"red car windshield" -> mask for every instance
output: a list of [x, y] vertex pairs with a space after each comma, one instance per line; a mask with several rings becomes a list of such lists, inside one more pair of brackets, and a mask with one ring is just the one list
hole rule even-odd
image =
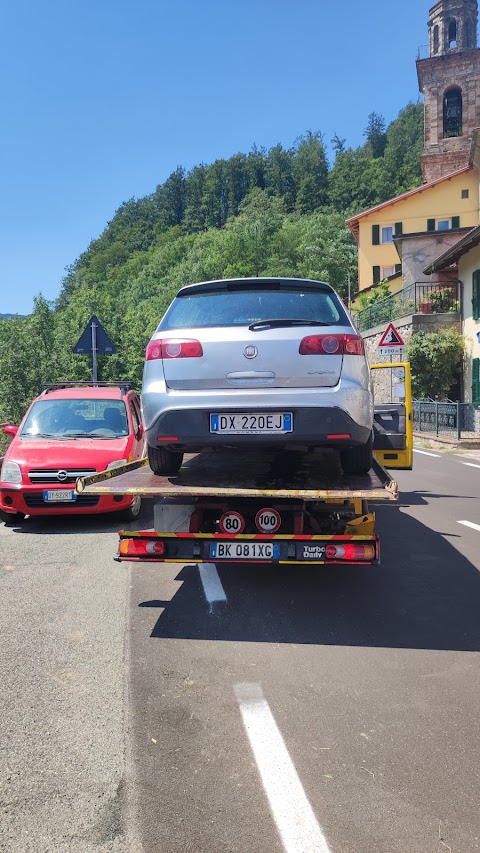
[[24, 423], [20, 434], [22, 438], [39, 437], [60, 439], [71, 438], [76, 438], [108, 439], [127, 436], [129, 431], [125, 403], [121, 400], [97, 399], [93, 400], [85, 399], [52, 399], [45, 398], [34, 403]]

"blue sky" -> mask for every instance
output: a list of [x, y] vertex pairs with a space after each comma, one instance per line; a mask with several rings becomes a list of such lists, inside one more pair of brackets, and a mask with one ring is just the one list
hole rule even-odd
[[408, 102], [419, 98], [415, 65], [418, 46], [427, 44], [428, 1], [409, 0], [391, 7], [376, 1], [327, 3], [318, 0], [169, 0], [14, 0], [6, 1], [0, 14], [0, 77], [2, 120], [0, 143], [0, 313], [30, 313], [35, 293], [53, 301], [59, 294], [64, 271], [103, 230], [123, 201], [151, 193], [179, 164], [187, 168], [249, 150], [255, 144], [269, 148], [279, 142], [287, 148], [306, 130], [321, 131], [328, 146], [335, 133], [351, 147], [361, 145], [370, 112], [382, 113], [388, 125]]

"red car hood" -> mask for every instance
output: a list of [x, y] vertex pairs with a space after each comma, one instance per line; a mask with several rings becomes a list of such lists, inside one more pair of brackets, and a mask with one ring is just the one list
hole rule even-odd
[[79, 469], [94, 468], [98, 471], [105, 470], [110, 462], [127, 457], [128, 439], [123, 438], [102, 440], [80, 439], [64, 441], [35, 440], [30, 439], [14, 440], [5, 455], [5, 459], [17, 462], [25, 470], [32, 468], [75, 468]]

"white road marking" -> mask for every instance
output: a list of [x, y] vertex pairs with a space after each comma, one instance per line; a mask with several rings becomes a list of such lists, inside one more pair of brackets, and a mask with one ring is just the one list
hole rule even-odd
[[237, 684], [234, 688], [244, 724], [276, 825], [286, 853], [331, 853], [330, 849], [315, 816], [271, 711], [258, 684], [246, 683]]
[[210, 604], [227, 601], [227, 597], [219, 577], [216, 567], [214, 563], [204, 563], [198, 565], [199, 572], [203, 587], [205, 596], [207, 600]]
[[480, 532], [480, 525], [466, 520], [459, 520], [458, 523], [470, 528], [471, 528]]
[[440, 458], [440, 454], [437, 454], [421, 450], [414, 448], [414, 452], [420, 454], [438, 458]]
[[480, 464], [471, 463], [465, 462], [461, 463], [467, 466], [476, 468], [480, 468]]

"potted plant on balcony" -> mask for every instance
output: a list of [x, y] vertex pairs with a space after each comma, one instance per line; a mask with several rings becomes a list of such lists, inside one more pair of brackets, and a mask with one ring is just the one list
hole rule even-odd
[[454, 294], [450, 288], [446, 287], [447, 288], [440, 288], [432, 291], [431, 294], [432, 311], [435, 313], [445, 313], [451, 311], [454, 303]]

